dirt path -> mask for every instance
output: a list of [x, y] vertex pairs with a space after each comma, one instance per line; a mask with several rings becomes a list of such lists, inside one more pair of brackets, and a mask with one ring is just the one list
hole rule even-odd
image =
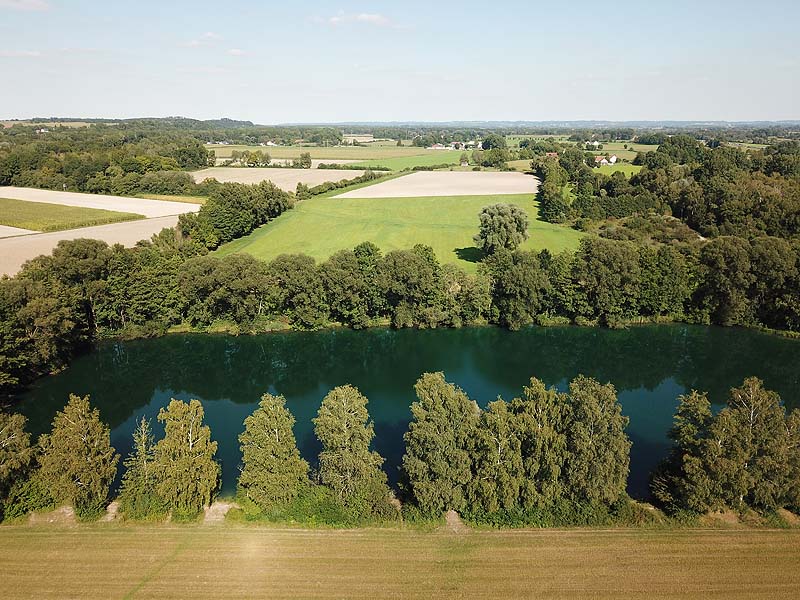
[[[0, 239], [0, 274], [15, 275], [26, 261], [43, 254], [50, 254], [60, 241], [87, 238], [103, 240], [110, 244], [119, 243], [129, 247], [135, 245], [138, 241], [149, 238], [166, 227], [174, 227], [178, 220], [178, 215], [126, 222], [55, 232], [34, 234]], [[181, 204], [192, 208], [191, 204]]]
[[445, 513], [445, 521], [447, 530], [458, 534], [462, 534], [468, 532], [469, 528], [462, 520], [459, 514], [455, 510], [450, 510]]
[[4, 225], [0, 225], [0, 238], [2, 238], [28, 234], [37, 233], [36, 231], [29, 230], [16, 227], [8, 226]]
[[220, 523], [224, 522], [225, 516], [230, 509], [235, 508], [239, 508], [239, 505], [234, 502], [220, 501], [214, 501], [212, 505], [204, 509], [204, 516], [203, 523], [207, 525], [210, 524]]

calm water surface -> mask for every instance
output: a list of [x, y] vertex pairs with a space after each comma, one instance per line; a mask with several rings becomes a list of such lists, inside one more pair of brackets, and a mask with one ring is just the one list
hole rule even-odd
[[404, 330], [293, 332], [255, 336], [171, 335], [157, 339], [103, 343], [93, 352], [74, 361], [66, 372], [40, 380], [24, 397], [20, 409], [28, 418], [32, 433], [46, 432], [55, 413], [65, 404], [69, 393], [88, 394], [112, 429], [112, 443], [123, 456], [130, 450], [133, 425], [143, 416], [153, 419], [156, 435], [164, 434], [154, 417], [173, 398], [202, 400], [223, 469], [223, 491], [234, 491], [240, 457], [237, 436], [263, 393], [283, 394], [297, 420], [295, 431], [302, 454], [313, 463], [318, 450], [311, 422], [324, 395], [335, 386], [351, 382], [369, 398], [369, 411], [375, 422], [375, 447], [385, 458], [390, 481], [395, 482], [403, 451], [403, 435], [409, 423], [414, 381], [425, 371], [442, 371], [482, 406], [499, 396], [511, 400], [533, 375], [563, 390], [579, 372], [616, 386], [624, 413], [631, 418], [627, 432], [633, 442], [629, 492], [636, 497], [646, 496], [648, 473], [670, 447], [666, 437], [679, 395], [691, 389], [706, 390], [715, 404], [723, 403], [730, 387], [739, 385], [745, 376], [756, 375], [779, 393], [789, 408], [800, 404], [800, 342], [749, 330], [663, 324], [616, 331], [592, 328], [532, 328], [514, 333], [492, 327], [426, 331]]

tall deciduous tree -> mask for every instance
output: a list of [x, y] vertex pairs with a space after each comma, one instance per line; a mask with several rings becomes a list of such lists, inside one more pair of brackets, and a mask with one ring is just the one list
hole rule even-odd
[[0, 500], [4, 496], [8, 487], [19, 473], [25, 470], [30, 464], [33, 457], [33, 449], [30, 443], [30, 436], [25, 430], [26, 419], [23, 415], [0, 412]]
[[475, 244], [487, 253], [491, 254], [501, 248], [513, 251], [524, 241], [528, 238], [528, 214], [521, 208], [513, 204], [496, 204], [483, 208], [479, 216], [479, 232], [474, 237]]
[[257, 409], [244, 420], [245, 430], [239, 437], [242, 455], [242, 468], [239, 480], [239, 492], [264, 509], [291, 501], [303, 487], [309, 484], [308, 475], [308, 463], [300, 457], [293, 431], [295, 420], [291, 413], [285, 408], [285, 397], [264, 394]]
[[160, 497], [172, 508], [182, 515], [192, 515], [210, 503], [218, 485], [220, 469], [214, 458], [217, 448], [217, 442], [211, 440], [210, 427], [203, 425], [204, 410], [199, 400], [192, 400], [188, 403], [173, 398], [167, 408], [159, 411], [158, 420], [163, 422], [165, 427], [165, 437], [156, 444], [154, 458], [157, 480], [156, 489]]
[[472, 400], [458, 387], [445, 381], [444, 373], [424, 373], [414, 386], [418, 400], [411, 404], [412, 420], [405, 436], [406, 452], [403, 458], [403, 469], [405, 484], [421, 510], [427, 513], [439, 513], [449, 509], [462, 511], [467, 507], [466, 488], [472, 477], [472, 457], [470, 451], [471, 440], [476, 433], [480, 411], [476, 403]]
[[158, 496], [156, 490], [156, 473], [154, 461], [154, 440], [151, 430], [150, 421], [142, 417], [133, 433], [133, 450], [124, 461], [125, 470], [118, 499], [120, 503], [120, 512], [127, 517], [134, 519], [141, 519], [163, 511], [163, 502]]
[[367, 408], [367, 398], [351, 385], [335, 387], [323, 400], [317, 416], [313, 421], [316, 435], [323, 446], [319, 456], [319, 473], [322, 483], [330, 488], [341, 502], [362, 514], [380, 511], [389, 500], [389, 490], [386, 484], [386, 475], [381, 469], [384, 459], [376, 452], [370, 450], [370, 444], [374, 436], [374, 425], [369, 419]]
[[610, 503], [616, 501], [625, 491], [629, 468], [631, 443], [624, 430], [630, 420], [622, 415], [614, 387], [610, 384], [602, 385], [593, 379], [580, 375], [571, 382], [569, 390], [570, 400], [570, 422], [568, 428], [568, 458], [566, 464], [566, 480], [573, 500]]
[[91, 408], [88, 396], [82, 397], [71, 394], [68, 403], [62, 411], [57, 412], [53, 420], [51, 433], [41, 436], [39, 441], [40, 451], [40, 478], [57, 502], [71, 502], [79, 514], [90, 515], [95, 514], [101, 510], [107, 498], [110, 485], [114, 478], [119, 457], [110, 443], [110, 429], [100, 419], [99, 410]]
[[512, 400], [511, 409], [515, 416], [517, 435], [520, 441], [523, 471], [520, 493], [520, 503], [526, 509], [547, 506], [564, 495], [564, 467], [567, 457], [567, 437], [566, 432], [569, 407], [567, 395], [547, 388], [543, 382], [535, 378], [531, 378], [529, 384], [523, 388], [522, 397]]

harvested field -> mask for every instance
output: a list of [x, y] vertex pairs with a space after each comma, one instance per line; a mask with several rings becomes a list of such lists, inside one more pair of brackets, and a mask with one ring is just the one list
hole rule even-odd
[[335, 197], [338, 198], [397, 198], [447, 196], [467, 196], [536, 193], [538, 188], [538, 179], [532, 176], [514, 172], [461, 172], [439, 171], [437, 172], [418, 172], [363, 188], [349, 191]]
[[325, 147], [309, 146], [276, 146], [272, 147], [237, 145], [205, 145], [206, 149], [213, 150], [218, 158], [229, 158], [234, 150], [239, 151], [245, 150], [267, 152], [273, 159], [292, 158], [298, 158], [301, 153], [308, 152], [312, 159], [319, 159], [328, 162], [335, 162], [335, 159], [345, 159], [364, 160], [386, 158], [416, 156], [431, 154], [441, 154], [442, 150], [429, 150], [424, 148], [407, 146], [399, 147], [395, 145], [385, 146], [372, 144], [365, 146], [329, 146]]
[[271, 181], [280, 188], [287, 191], [294, 191], [298, 183], [303, 183], [311, 187], [330, 181], [339, 181], [343, 179], [352, 179], [360, 176], [365, 172], [361, 170], [311, 169], [265, 168], [213, 167], [191, 173], [196, 182], [200, 182], [206, 179], [214, 178], [221, 182], [235, 182], [249, 184], [255, 184], [264, 181]]
[[648, 598], [791, 598], [800, 595], [800, 532], [777, 530], [550, 530], [431, 532], [396, 529], [314, 530], [235, 526], [226, 522], [215, 526], [120, 526], [110, 522], [87, 526], [8, 526], [0, 528], [0, 595], [4, 598], [285, 598]]
[[0, 223], [7, 226], [23, 228], [20, 233], [57, 231], [141, 219], [143, 215], [98, 209], [69, 206], [58, 204], [26, 201], [14, 199], [0, 198]]
[[96, 209], [100, 209], [137, 214], [148, 218], [161, 217], [199, 211], [199, 206], [185, 203], [137, 198], [111, 196], [107, 195], [89, 194], [7, 186], [2, 186], [0, 190], [0, 197], [35, 202], [42, 202], [61, 205]]
[[173, 227], [177, 224], [178, 215], [153, 218], [50, 233], [40, 233], [0, 239], [0, 274], [15, 275], [26, 261], [42, 254], [50, 254], [60, 240], [87, 238], [103, 240], [110, 244], [119, 243], [130, 247], [140, 240], [149, 238], [166, 227]]
[[35, 230], [31, 230], [10, 226], [0, 225], [0, 238], [10, 237], [19, 235], [23, 235], [37, 232]]

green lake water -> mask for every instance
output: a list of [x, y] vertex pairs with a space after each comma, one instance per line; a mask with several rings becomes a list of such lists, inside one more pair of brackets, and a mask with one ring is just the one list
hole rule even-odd
[[112, 443], [123, 456], [130, 450], [133, 426], [142, 415], [153, 419], [156, 436], [164, 434], [154, 417], [173, 398], [202, 400], [223, 471], [223, 492], [234, 492], [240, 457], [237, 436], [242, 431], [244, 418], [255, 409], [262, 393], [283, 394], [297, 420], [295, 431], [301, 452], [313, 465], [318, 449], [311, 422], [324, 395], [335, 386], [351, 382], [369, 398], [369, 411], [375, 423], [375, 447], [386, 459], [385, 467], [391, 482], [396, 482], [416, 379], [425, 371], [442, 371], [482, 406], [500, 396], [510, 401], [533, 375], [563, 390], [578, 373], [615, 384], [624, 414], [631, 418], [627, 432], [633, 442], [629, 491], [635, 497], [646, 497], [648, 473], [669, 449], [668, 432], [679, 395], [691, 389], [707, 390], [716, 406], [724, 402], [729, 389], [754, 374], [779, 393], [788, 407], [800, 405], [800, 342], [746, 329], [677, 325], [658, 325], [616, 330], [574, 327], [530, 328], [516, 333], [490, 327], [452, 330], [392, 330], [293, 332], [251, 336], [174, 334], [157, 339], [102, 343], [96, 350], [75, 360], [65, 372], [41, 379], [25, 394], [19, 408], [29, 419], [29, 428], [35, 435], [48, 430], [54, 414], [65, 404], [69, 393], [88, 394], [112, 430]]

